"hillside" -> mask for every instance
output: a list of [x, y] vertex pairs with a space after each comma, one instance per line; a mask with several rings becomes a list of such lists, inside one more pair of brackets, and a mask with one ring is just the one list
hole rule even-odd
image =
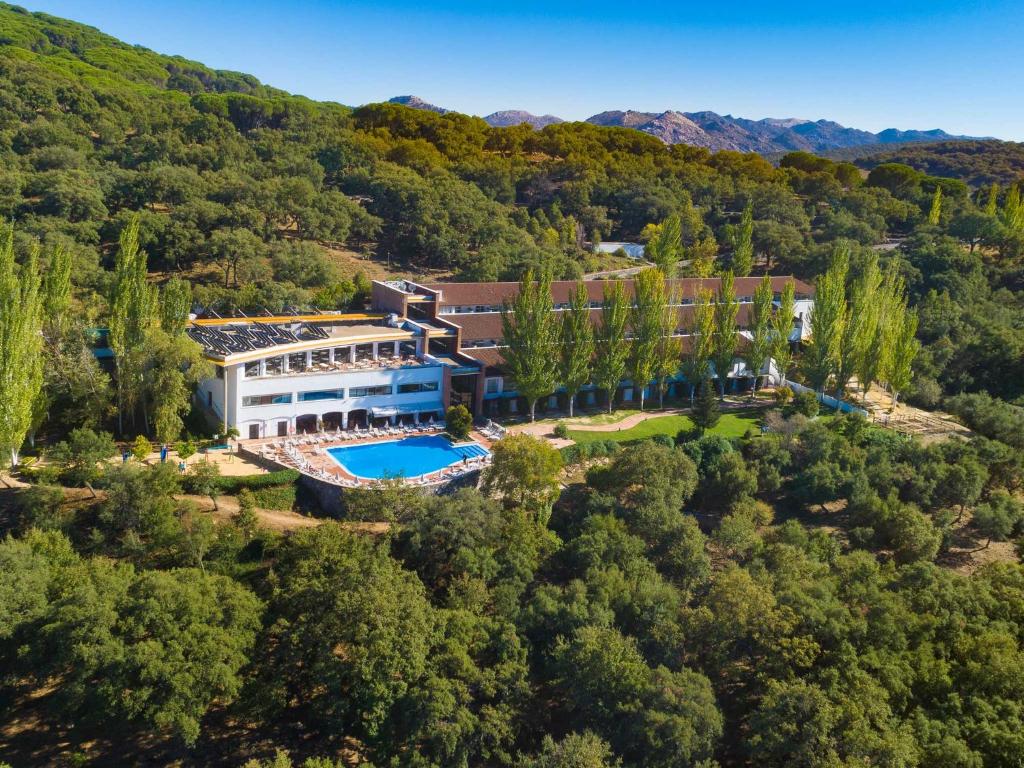
[[882, 163], [896, 162], [905, 164], [932, 175], [959, 178], [975, 186], [983, 186], [993, 183], [1004, 185], [1024, 180], [1024, 143], [990, 141], [946, 141], [919, 146], [909, 145], [855, 159], [860, 167], [870, 169]]

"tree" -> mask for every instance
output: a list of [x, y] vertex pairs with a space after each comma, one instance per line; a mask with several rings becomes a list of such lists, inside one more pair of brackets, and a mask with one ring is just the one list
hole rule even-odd
[[936, 185], [928, 216], [928, 222], [933, 226], [938, 226], [941, 220], [942, 212], [942, 185]]
[[885, 373], [885, 379], [890, 389], [892, 400], [892, 410], [896, 407], [899, 395], [911, 382], [913, 362], [920, 348], [920, 343], [916, 337], [918, 318], [915, 311], [905, 311], [901, 318], [894, 319], [891, 324], [892, 332], [888, 339], [887, 367]]
[[492, 462], [485, 474], [483, 486], [484, 492], [501, 498], [505, 504], [522, 510], [546, 525], [552, 505], [559, 495], [559, 474], [562, 468], [561, 454], [546, 441], [529, 435], [520, 433], [507, 436], [492, 446]]
[[604, 287], [604, 299], [602, 309], [602, 321], [595, 336], [595, 345], [596, 353], [593, 378], [596, 385], [606, 392], [608, 401], [608, 412], [611, 413], [614, 405], [614, 396], [620, 382], [626, 374], [629, 356], [629, 345], [626, 332], [630, 309], [624, 288], [620, 280]]
[[677, 307], [679, 300], [677, 296], [670, 296], [664, 303], [659, 314], [659, 323], [658, 340], [655, 351], [655, 364], [654, 375], [657, 385], [659, 400], [659, 407], [664, 407], [664, 398], [670, 379], [678, 374], [682, 363], [682, 339], [678, 337], [679, 317]]
[[795, 284], [791, 281], [787, 281], [781, 291], [779, 307], [774, 314], [772, 322], [773, 331], [771, 355], [775, 362], [780, 378], [780, 385], [785, 385], [788, 372], [792, 359], [792, 354], [790, 338], [792, 333], [795, 313]]
[[906, 298], [904, 284], [895, 261], [887, 270], [877, 291], [874, 309], [865, 308], [873, 316], [861, 327], [865, 334], [873, 322], [874, 329], [871, 341], [861, 349], [855, 370], [862, 390], [866, 396], [870, 388], [888, 368], [893, 349], [892, 339], [896, 323], [906, 311]]
[[644, 410], [645, 390], [658, 370], [658, 352], [663, 333], [663, 321], [665, 309], [667, 303], [664, 274], [658, 269], [647, 269], [638, 273], [634, 280], [634, 301], [631, 313], [632, 342], [628, 366], [631, 380], [635, 389], [639, 391], [640, 411]]
[[27, 261], [17, 273], [14, 255], [13, 228], [2, 228], [0, 232], [0, 447], [9, 458], [11, 467], [17, 466], [21, 448], [33, 422], [33, 410], [37, 405], [43, 381], [42, 352], [42, 298], [40, 294], [40, 278], [37, 262], [37, 249], [33, 248]]
[[831, 264], [828, 270], [819, 280], [815, 297], [809, 320], [811, 335], [803, 354], [802, 366], [804, 374], [813, 388], [822, 392], [837, 369], [843, 333], [847, 316], [846, 281], [848, 269], [848, 249], [844, 246], [837, 246], [833, 251]]
[[689, 350], [683, 360], [683, 370], [689, 386], [691, 406], [693, 402], [696, 387], [709, 377], [715, 337], [715, 308], [712, 302], [712, 292], [708, 289], [698, 287], [695, 292], [692, 319], [687, 329], [689, 340]]
[[397, 726], [402, 712], [398, 709], [423, 685], [437, 617], [416, 574], [406, 570], [379, 543], [330, 523], [296, 532], [279, 551], [275, 567], [278, 583], [268, 606], [275, 621], [268, 626], [256, 668], [255, 701], [268, 717], [279, 717], [295, 706], [303, 720], [337, 733], [349, 734], [373, 748], [385, 748], [397, 735], [390, 722]]
[[1010, 494], [1005, 491], [1001, 490], [996, 492], [985, 502], [977, 506], [974, 511], [972, 522], [982, 536], [986, 537], [986, 542], [982, 549], [988, 548], [993, 540], [1004, 541], [1024, 522], [1024, 506]]
[[113, 293], [111, 303], [109, 340], [113, 351], [117, 375], [118, 415], [119, 432], [124, 432], [124, 415], [130, 415], [134, 421], [135, 410], [142, 394], [142, 359], [145, 352], [145, 338], [152, 321], [152, 295], [146, 280], [147, 272], [145, 253], [139, 248], [139, 217], [133, 217], [121, 232], [115, 269]]
[[882, 286], [883, 277], [878, 267], [877, 256], [872, 252], [852, 286], [835, 370], [835, 383], [837, 395], [842, 396], [852, 376], [857, 372], [868, 368], [866, 357], [877, 353], [874, 348], [879, 320], [879, 292]]
[[195, 494], [208, 496], [213, 504], [214, 511], [218, 511], [217, 498], [221, 493], [220, 474], [219, 465], [208, 461], [199, 461], [190, 466], [187, 478], [187, 485]]
[[557, 353], [558, 331], [557, 320], [553, 311], [550, 275], [545, 272], [535, 281], [533, 270], [527, 270], [512, 301], [503, 306], [501, 314], [504, 341], [507, 346], [505, 354], [505, 368], [516, 383], [517, 392], [528, 400], [531, 421], [535, 421], [535, 409], [537, 400], [553, 391], [557, 383], [559, 357]]
[[76, 428], [70, 433], [68, 440], [58, 444], [52, 451], [52, 459], [62, 467], [62, 480], [67, 484], [75, 486], [84, 486], [92, 489], [93, 484], [101, 477], [105, 463], [117, 454], [117, 448], [110, 434], [105, 432], [97, 433], [88, 428]]
[[456, 404], [448, 408], [446, 412], [446, 430], [455, 440], [463, 440], [468, 437], [472, 426], [472, 416], [466, 406], [461, 404]]
[[590, 731], [585, 731], [581, 733], [571, 733], [557, 743], [549, 735], [545, 735], [541, 748], [541, 752], [535, 756], [522, 761], [521, 768], [618, 768], [622, 762], [615, 757], [608, 744]]
[[172, 336], [176, 336], [184, 332], [187, 325], [192, 305], [191, 283], [176, 277], [172, 277], [164, 286], [160, 294], [159, 308], [160, 312], [160, 325], [165, 332]]
[[681, 219], [676, 213], [668, 217], [660, 224], [656, 226], [653, 236], [647, 241], [644, 254], [647, 259], [652, 262], [661, 270], [663, 274], [671, 276], [674, 272], [682, 253], [681, 228]]
[[774, 294], [770, 277], [766, 274], [755, 290], [751, 316], [750, 329], [751, 337], [746, 357], [747, 366], [753, 376], [752, 397], [756, 394], [757, 385], [763, 368], [770, 361], [773, 345], [773, 302]]
[[147, 458], [153, 451], [153, 444], [143, 435], [138, 435], [132, 444], [131, 450], [135, 459], [141, 463], [145, 463]]
[[200, 345], [183, 333], [171, 334], [160, 328], [154, 328], [148, 333], [142, 371], [143, 403], [155, 436], [162, 443], [171, 442], [179, 438], [184, 426], [184, 417], [190, 410], [193, 390], [202, 380], [213, 376], [213, 365], [207, 360]]
[[71, 709], [84, 717], [112, 723], [133, 719], [177, 735], [189, 746], [199, 737], [200, 719], [215, 701], [229, 701], [241, 690], [241, 671], [254, 644], [262, 613], [260, 601], [247, 589], [224, 576], [208, 576], [191, 569], [137, 572], [130, 566], [95, 557], [78, 570], [67, 594], [59, 599], [48, 610], [39, 636], [46, 650], [46, 669], [61, 679], [60, 690]]
[[560, 377], [568, 399], [569, 417], [573, 417], [575, 399], [582, 387], [590, 381], [595, 346], [589, 296], [585, 283], [577, 283], [571, 296], [569, 309], [562, 314], [562, 334], [560, 356]]
[[749, 275], [753, 267], [753, 206], [749, 201], [744, 209], [736, 235], [736, 240], [732, 260], [732, 271], [736, 276], [744, 277]]
[[713, 391], [713, 386], [710, 378], [705, 378], [700, 387], [700, 392], [691, 409], [691, 418], [701, 435], [709, 429], [713, 429], [717, 424], [721, 416], [718, 402]]
[[724, 399], [726, 382], [731, 371], [735, 355], [737, 328], [736, 321], [739, 309], [735, 294], [733, 272], [727, 271], [721, 276], [719, 287], [716, 293], [714, 309], [714, 335], [712, 345], [712, 360], [714, 365], [721, 398]]
[[703, 278], [709, 277], [713, 274], [715, 267], [715, 262], [718, 252], [718, 244], [713, 234], [709, 234], [698, 240], [685, 250], [690, 262], [686, 272], [691, 276]]

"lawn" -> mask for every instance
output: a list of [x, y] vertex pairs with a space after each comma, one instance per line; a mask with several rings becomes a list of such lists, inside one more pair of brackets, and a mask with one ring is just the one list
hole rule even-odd
[[[590, 443], [598, 441], [611, 440], [622, 443], [638, 441], [660, 435], [666, 435], [674, 438], [680, 431], [693, 429], [693, 423], [687, 415], [673, 415], [648, 419], [629, 429], [613, 431], [597, 431], [569, 430], [569, 437], [577, 443]], [[740, 437], [749, 429], [759, 430], [759, 413], [754, 411], [723, 414], [718, 424], [707, 433], [731, 438]]]

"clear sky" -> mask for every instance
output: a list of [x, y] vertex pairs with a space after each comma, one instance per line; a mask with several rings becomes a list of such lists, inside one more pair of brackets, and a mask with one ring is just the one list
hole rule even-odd
[[512, 4], [473, 0], [350, 2], [336, 0], [21, 0], [26, 6], [90, 24], [121, 39], [165, 53], [183, 55], [213, 67], [247, 72], [274, 86], [314, 98], [356, 105], [410, 93], [445, 107], [477, 115], [513, 108], [578, 120], [605, 109], [712, 111], [750, 118], [775, 117], [826, 118], [866, 130], [941, 128], [953, 133], [1024, 140], [1024, 4], [1018, 0], [863, 0], [859, 2], [720, 2], [521, 0]]

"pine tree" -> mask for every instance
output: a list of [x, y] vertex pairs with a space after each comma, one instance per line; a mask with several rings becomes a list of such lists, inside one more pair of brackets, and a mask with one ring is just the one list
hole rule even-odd
[[121, 232], [115, 270], [109, 333], [110, 344], [114, 354], [117, 382], [119, 432], [124, 433], [124, 415], [130, 415], [133, 420], [142, 389], [142, 368], [145, 336], [152, 322], [152, 293], [146, 281], [147, 273], [145, 253], [138, 248], [138, 217], [133, 217]]
[[831, 266], [818, 282], [814, 305], [810, 313], [810, 337], [803, 354], [802, 366], [804, 374], [814, 390], [823, 391], [836, 370], [847, 316], [846, 281], [849, 264], [848, 249], [842, 245], [837, 245], [833, 253]]
[[695, 292], [693, 310], [687, 332], [689, 340], [689, 350], [683, 360], [683, 371], [689, 385], [691, 405], [697, 385], [709, 376], [714, 340], [715, 310], [710, 289], [698, 287]]
[[626, 374], [629, 355], [629, 346], [627, 338], [627, 325], [630, 311], [629, 302], [621, 281], [616, 281], [604, 287], [604, 298], [602, 310], [602, 322], [595, 339], [596, 353], [593, 376], [595, 384], [608, 394], [608, 413], [612, 411], [614, 403], [614, 395], [620, 382]]
[[518, 392], [528, 400], [531, 421], [535, 421], [535, 406], [539, 398], [552, 392], [557, 384], [558, 364], [557, 344], [559, 327], [553, 311], [550, 274], [544, 273], [535, 281], [532, 270], [528, 270], [521, 281], [516, 297], [504, 306], [501, 313], [504, 340], [507, 347], [505, 356], [507, 370], [516, 383]]
[[691, 409], [691, 419], [701, 434], [717, 425], [721, 415], [718, 402], [713, 391], [713, 386], [710, 378], [706, 378], [702, 381], [699, 394]]
[[6, 451], [12, 467], [18, 465], [20, 449], [32, 424], [33, 412], [43, 382], [42, 349], [42, 333], [43, 311], [37, 252], [34, 248], [21, 270], [16, 270], [13, 241], [13, 229], [7, 228], [0, 233], [0, 449]]
[[770, 358], [773, 342], [773, 290], [770, 277], [765, 274], [755, 291], [752, 308], [751, 327], [751, 337], [746, 362], [753, 378], [752, 397], [756, 394], [757, 385], [763, 368]]
[[663, 313], [666, 302], [665, 280], [663, 272], [658, 269], [646, 269], [636, 275], [634, 281], [634, 302], [631, 310], [632, 342], [629, 364], [629, 372], [634, 388], [638, 390], [640, 401], [640, 411], [644, 410], [645, 390], [654, 377], [658, 366], [658, 350], [662, 332]]
[[570, 299], [570, 308], [562, 314], [562, 339], [560, 359], [560, 378], [568, 396], [569, 416], [573, 416], [575, 399], [581, 388], [590, 381], [594, 351], [594, 333], [590, 318], [590, 304], [588, 291], [584, 283], [578, 282]]
[[753, 217], [752, 204], [748, 203], [743, 212], [740, 224], [737, 233], [736, 242], [732, 260], [732, 272], [739, 277], [745, 277], [751, 273], [753, 266]]
[[942, 186], [936, 186], [931, 205], [928, 217], [929, 224], [933, 226], [938, 226], [941, 220], [942, 204]]
[[735, 356], [737, 328], [737, 319], [739, 304], [736, 299], [733, 273], [727, 270], [722, 276], [715, 296], [714, 315], [714, 336], [712, 344], [712, 360], [715, 368], [721, 396], [724, 400], [726, 383]]
[[792, 352], [789, 339], [793, 329], [795, 313], [795, 286], [793, 281], [788, 281], [784, 286], [780, 296], [780, 305], [774, 314], [773, 319], [772, 349], [771, 353], [780, 377], [780, 384], [785, 384], [789, 368], [792, 361]]

